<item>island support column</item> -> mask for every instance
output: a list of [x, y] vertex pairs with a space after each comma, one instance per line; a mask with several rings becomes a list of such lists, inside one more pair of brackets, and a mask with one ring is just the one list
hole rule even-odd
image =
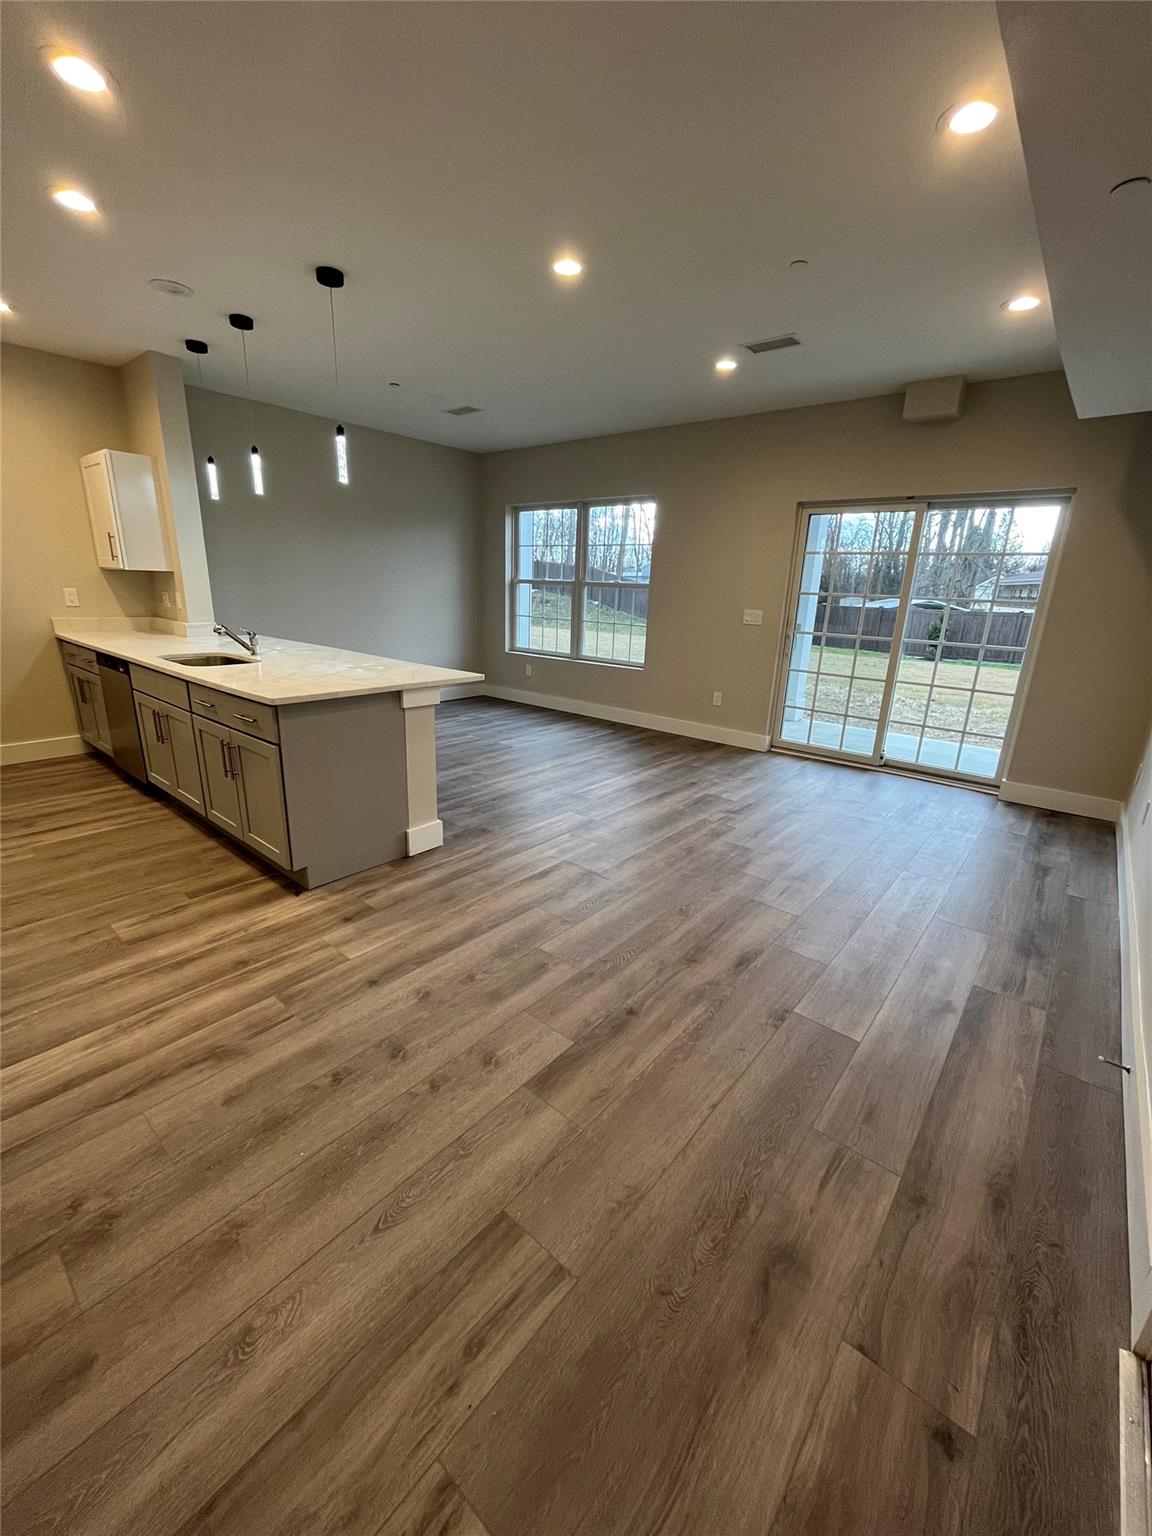
[[403, 690], [399, 701], [404, 712], [407, 783], [407, 821], [406, 836], [407, 854], [411, 856], [442, 846], [444, 839], [442, 821], [438, 818], [435, 729], [435, 707], [440, 701], [440, 692], [437, 688]]

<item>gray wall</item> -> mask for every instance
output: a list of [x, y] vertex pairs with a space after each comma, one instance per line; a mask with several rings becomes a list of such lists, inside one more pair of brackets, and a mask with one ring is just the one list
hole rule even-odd
[[[237, 397], [190, 387], [187, 396], [216, 619], [271, 635], [442, 665], [479, 669], [481, 600], [477, 516], [478, 459], [468, 452], [347, 424], [350, 486], [340, 487], [334, 474], [333, 421], [259, 402], [253, 405], [255, 434], [263, 461], [266, 494], [259, 499], [250, 492], [248, 403]], [[203, 462], [210, 452], [219, 467], [221, 500], [209, 500]]]
[[[1013, 781], [1119, 800], [1128, 793], [1152, 703], [1152, 521], [1149, 515], [1152, 415], [1077, 420], [1062, 373], [1051, 373], [974, 385], [965, 416], [954, 424], [904, 424], [899, 394], [489, 454], [481, 461], [487, 599], [485, 673], [492, 684], [754, 733], [767, 731], [798, 508], [804, 502], [1075, 488], [1071, 519], [1015, 747], [1005, 776]], [[646, 669], [509, 654], [506, 645], [506, 509], [514, 503], [595, 497], [652, 497], [661, 507], [652, 568]], [[764, 609], [763, 628], [741, 625], [744, 607]], [[712, 690], [723, 691], [723, 706], [711, 707]]]

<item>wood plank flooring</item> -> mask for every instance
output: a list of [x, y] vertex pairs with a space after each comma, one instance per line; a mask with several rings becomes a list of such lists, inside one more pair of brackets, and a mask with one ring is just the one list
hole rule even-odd
[[3, 1302], [4, 1536], [753, 1536], [1119, 1536], [1117, 1349], [1127, 1342], [1121, 1086], [1096, 1058], [1119, 1046], [1118, 946], [1112, 829], [932, 783], [735, 750], [477, 699], [442, 707], [438, 724], [444, 849], [301, 895], [191, 818], [86, 758], [4, 769]]

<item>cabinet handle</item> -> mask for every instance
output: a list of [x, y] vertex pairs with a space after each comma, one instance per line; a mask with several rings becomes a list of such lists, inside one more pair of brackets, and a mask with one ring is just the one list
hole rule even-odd
[[91, 702], [87, 691], [88, 685], [86, 679], [77, 678], [76, 681], [80, 696], [81, 702], [86, 704]]
[[202, 707], [214, 710], [218, 707], [215, 702], [196, 698], [198, 699], [192, 699], [194, 703]]
[[229, 741], [228, 747], [229, 757], [232, 764], [232, 777], [236, 780], [240, 780], [242, 764], [238, 749], [235, 757], [232, 756], [235, 744]]
[[233, 717], [238, 720], [247, 723], [255, 724], [258, 723], [258, 718], [244, 714], [234, 712]]
[[119, 560], [116, 549], [114, 536], [111, 531], [107, 531], [107, 535], [110, 551], [110, 557], [114, 564], [118, 564]]
[[233, 776], [230, 766], [230, 758], [228, 750], [228, 744], [224, 738], [220, 738], [219, 742], [222, 760], [223, 771], [226, 778], [230, 780]]
[[154, 737], [156, 744], [163, 744], [164, 739], [160, 723], [161, 718], [158, 711], [152, 710], [151, 711], [153, 721]]

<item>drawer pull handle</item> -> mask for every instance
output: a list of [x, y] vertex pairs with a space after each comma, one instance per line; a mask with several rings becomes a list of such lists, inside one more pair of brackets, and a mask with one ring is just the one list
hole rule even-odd
[[199, 706], [208, 709], [214, 710], [218, 707], [215, 702], [201, 699], [194, 699], [193, 702]]
[[255, 724], [259, 723], [257, 717], [252, 716], [240, 713], [234, 712], [234, 718], [247, 723]]

